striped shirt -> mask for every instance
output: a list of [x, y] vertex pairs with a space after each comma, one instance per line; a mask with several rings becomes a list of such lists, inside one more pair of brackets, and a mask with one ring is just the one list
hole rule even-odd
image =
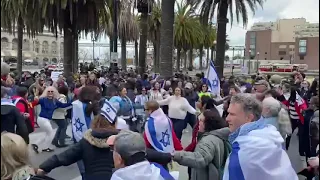
[[298, 113], [297, 112], [295, 108], [295, 102], [290, 101], [289, 104], [289, 114], [291, 119], [294, 120], [298, 121], [299, 119]]

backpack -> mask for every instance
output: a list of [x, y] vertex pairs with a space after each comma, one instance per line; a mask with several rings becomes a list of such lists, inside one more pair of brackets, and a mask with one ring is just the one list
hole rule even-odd
[[[25, 107], [25, 112], [28, 113], [29, 113], [29, 108], [28, 104], [24, 101], [23, 102], [22, 98], [17, 98], [15, 99], [14, 100], [13, 98], [12, 103], [16, 106], [18, 102], [21, 102]], [[33, 132], [34, 130], [34, 128], [32, 126], [31, 120], [28, 118], [25, 119], [25, 120], [28, 131], [29, 134]]]
[[217, 167], [216, 164], [213, 163], [216, 168], [217, 168], [220, 175], [221, 175], [220, 179], [223, 179], [224, 170], [227, 158], [228, 158], [232, 150], [232, 147], [229, 141], [227, 140], [225, 140], [217, 136], [215, 137], [217, 137], [222, 140], [222, 141], [224, 145], [224, 150], [223, 159], [222, 163], [220, 167]]

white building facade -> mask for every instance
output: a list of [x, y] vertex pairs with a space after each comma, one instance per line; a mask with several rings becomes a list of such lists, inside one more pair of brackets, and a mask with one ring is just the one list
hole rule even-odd
[[[23, 36], [22, 51], [23, 61], [28, 60], [32, 60], [40, 65], [44, 63], [51, 64], [56, 64], [60, 62], [63, 57], [63, 35], [58, 34], [58, 38], [53, 34], [48, 31], [44, 30], [44, 32], [40, 34], [33, 38], [24, 33]], [[1, 59], [8, 61], [13, 62], [17, 60], [18, 40], [17, 36], [17, 32], [13, 35], [1, 30]]]

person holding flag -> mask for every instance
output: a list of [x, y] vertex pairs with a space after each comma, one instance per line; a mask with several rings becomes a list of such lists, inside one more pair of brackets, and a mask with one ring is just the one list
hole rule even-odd
[[208, 66], [207, 73], [206, 72], [204, 79], [203, 77], [203, 82], [209, 87], [207, 87], [209, 92], [215, 97], [220, 97], [220, 81], [214, 66], [213, 61], [210, 61], [210, 66]]

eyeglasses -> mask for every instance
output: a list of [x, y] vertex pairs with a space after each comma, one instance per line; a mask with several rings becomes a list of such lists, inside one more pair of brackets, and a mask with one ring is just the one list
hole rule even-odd
[[48, 91], [48, 93], [53, 93], [53, 91]]

